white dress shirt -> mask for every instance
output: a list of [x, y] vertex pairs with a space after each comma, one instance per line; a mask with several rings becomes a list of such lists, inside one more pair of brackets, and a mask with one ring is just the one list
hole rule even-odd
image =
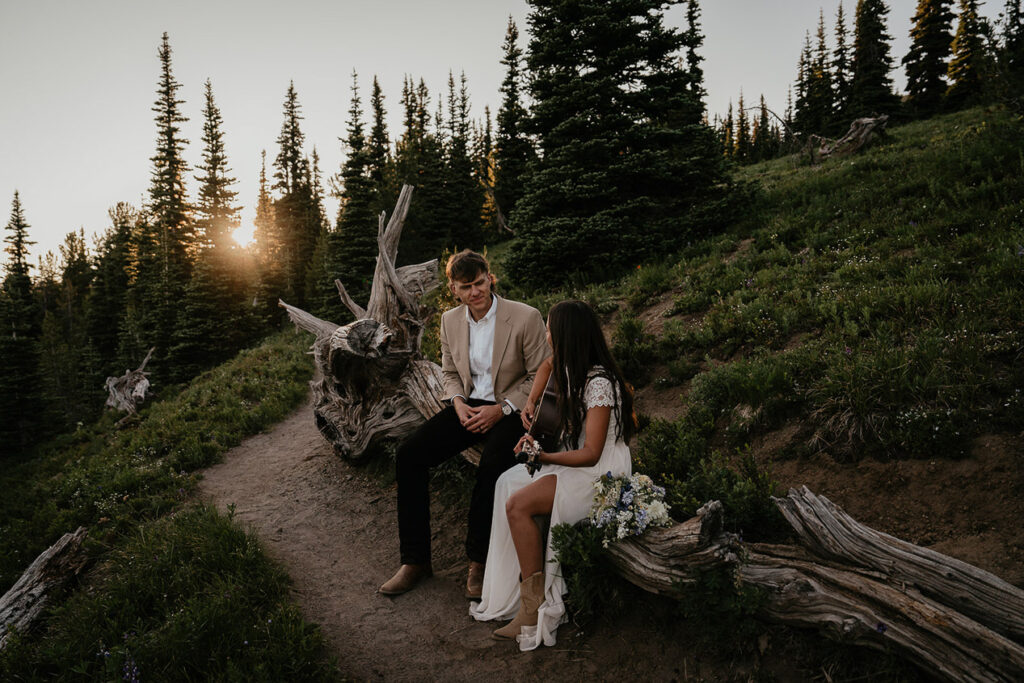
[[492, 296], [492, 303], [486, 314], [479, 321], [475, 322], [467, 306], [466, 315], [469, 326], [469, 362], [473, 388], [470, 394], [470, 398], [495, 402], [492, 368], [497, 301], [496, 297]]

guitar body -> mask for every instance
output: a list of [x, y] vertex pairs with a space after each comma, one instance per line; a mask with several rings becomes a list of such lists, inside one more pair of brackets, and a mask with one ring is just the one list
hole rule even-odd
[[537, 405], [535, 415], [529, 433], [540, 445], [544, 452], [557, 452], [563, 450], [560, 443], [559, 422], [557, 410], [557, 398], [554, 374], [553, 372], [548, 380], [541, 398]]

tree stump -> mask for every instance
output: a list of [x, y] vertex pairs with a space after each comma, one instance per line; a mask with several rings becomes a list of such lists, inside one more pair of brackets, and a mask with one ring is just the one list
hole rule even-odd
[[4, 648], [8, 640], [11, 629], [21, 632], [27, 632], [38, 619], [53, 597], [67, 581], [81, 570], [87, 559], [82, 547], [82, 543], [87, 533], [85, 527], [80, 527], [73, 533], [67, 533], [53, 545], [38, 556], [25, 572], [0, 600], [0, 651]]
[[322, 320], [282, 301], [278, 302], [298, 327], [314, 334], [313, 353], [317, 373], [311, 384], [315, 419], [319, 430], [333, 445], [337, 454], [350, 462], [362, 462], [373, 456], [386, 443], [404, 438], [423, 422], [443, 408], [441, 371], [438, 365], [422, 358], [420, 347], [426, 316], [419, 303], [420, 296], [438, 286], [437, 259], [396, 269], [395, 264], [400, 236], [414, 188], [406, 184], [402, 189], [391, 219], [385, 224], [385, 213], [381, 213], [378, 226], [378, 256], [367, 308], [353, 301], [340, 281], [335, 281], [342, 301], [355, 317], [356, 321], [344, 326]]
[[144, 370], [156, 347], [152, 347], [137, 370], [126, 370], [125, 374], [120, 377], [106, 377], [105, 386], [109, 394], [104, 406], [120, 411], [127, 412], [129, 417], [137, 413], [137, 408], [146, 398], [150, 385], [148, 374]]

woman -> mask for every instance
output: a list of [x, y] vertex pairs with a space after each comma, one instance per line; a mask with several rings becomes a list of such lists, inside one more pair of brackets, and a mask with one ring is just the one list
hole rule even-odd
[[[550, 308], [547, 331], [553, 354], [539, 369], [523, 413], [524, 426], [529, 426], [550, 374], [554, 372], [563, 447], [573, 449], [550, 453], [541, 451], [537, 457], [542, 466], [535, 477], [522, 464], [505, 472], [497, 481], [487, 564], [481, 601], [469, 609], [476, 620], [516, 618], [493, 634], [497, 640], [518, 640], [521, 651], [555, 643], [555, 630], [566, 618], [563, 600], [565, 585], [549, 539], [545, 549], [533, 515], [550, 515], [552, 525], [577, 522], [588, 516], [593, 498], [593, 483], [601, 474], [631, 475], [631, 460], [627, 444], [636, 428], [631, 392], [611, 355], [594, 311], [582, 301], [564, 301]], [[526, 434], [516, 447], [517, 454], [533, 439]]]

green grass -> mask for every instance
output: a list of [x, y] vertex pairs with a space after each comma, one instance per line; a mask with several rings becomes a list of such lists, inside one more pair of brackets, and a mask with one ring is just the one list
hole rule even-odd
[[265, 680], [337, 678], [335, 669], [324, 660], [318, 630], [304, 623], [287, 597], [287, 578], [263, 556], [258, 543], [223, 516], [194, 502], [196, 470], [218, 461], [227, 448], [281, 420], [307, 396], [309, 372], [308, 337], [286, 331], [201, 376], [186, 387], [144, 407], [137, 422], [118, 430], [113, 415], [47, 446], [37, 457], [5, 469], [0, 478], [5, 494], [0, 503], [0, 592], [10, 586], [39, 552], [81, 524], [91, 529], [87, 548], [94, 565], [81, 589], [51, 615], [40, 635], [19, 634], [14, 645], [0, 655], [0, 679], [109, 678], [129, 674], [134, 666], [146, 680]]
[[[865, 153], [808, 167], [793, 156], [741, 169], [741, 180], [761, 187], [744, 217], [724, 234], [701, 240], [660, 263], [645, 265], [619, 283], [577, 291], [546, 292], [533, 300], [546, 304], [572, 295], [605, 305], [614, 300], [622, 313], [614, 339], [617, 357], [635, 382], [691, 383], [684, 406], [710, 410], [714, 432], [732, 449], [791, 420], [801, 424], [803, 449], [826, 451], [838, 459], [963, 456], [977, 435], [1005, 431], [1024, 422], [1024, 362], [1024, 199], [1024, 125], [1003, 110], [980, 108], [899, 127]], [[662, 334], [655, 337], [639, 326], [632, 314], [662, 297], [671, 299]], [[739, 408], [757, 417], [744, 426], [729, 417]]]

